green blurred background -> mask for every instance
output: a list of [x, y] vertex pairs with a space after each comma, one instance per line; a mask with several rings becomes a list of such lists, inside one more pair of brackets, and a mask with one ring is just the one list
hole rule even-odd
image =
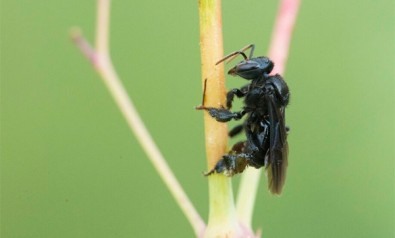
[[[43, 1], [2, 0], [1, 5], [1, 238], [90, 237], [193, 237], [192, 229], [143, 152], [98, 76], [69, 39], [69, 27], [80, 26], [91, 42], [95, 31], [96, 1]], [[395, 10], [394, 0], [370, 1], [306, 1], [302, 5], [295, 30], [285, 77], [291, 89], [292, 97], [287, 114], [287, 124], [291, 127], [289, 169], [285, 192], [280, 198], [271, 196], [266, 189], [266, 180], [262, 178], [254, 216], [254, 228], [262, 228], [263, 237], [370, 237], [394, 237], [395, 190], [394, 165], [395, 120], [394, 116]], [[203, 135], [202, 113], [192, 109], [201, 101], [200, 61], [197, 1], [113, 1], [111, 23], [111, 55], [117, 70], [152, 135], [198, 210], [205, 219], [208, 213], [207, 182], [201, 173], [206, 168]], [[223, 0], [223, 23], [225, 54], [255, 42], [257, 56], [266, 54], [278, 1], [229, 1]], [[228, 78], [228, 88], [244, 85], [242, 79]]]

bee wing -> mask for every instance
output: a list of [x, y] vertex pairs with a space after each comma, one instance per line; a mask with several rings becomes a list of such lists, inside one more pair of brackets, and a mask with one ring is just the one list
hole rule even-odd
[[287, 133], [286, 129], [284, 115], [285, 117], [284, 107], [278, 107], [274, 95], [267, 95], [266, 98], [269, 115], [270, 130], [269, 133], [270, 144], [269, 149], [267, 153], [267, 160], [268, 162], [266, 167], [268, 178], [268, 182], [269, 190], [274, 194], [280, 194], [284, 185], [286, 176], [286, 171], [288, 163], [288, 152]]

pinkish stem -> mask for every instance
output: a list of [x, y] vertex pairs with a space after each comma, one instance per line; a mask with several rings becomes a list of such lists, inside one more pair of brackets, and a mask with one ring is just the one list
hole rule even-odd
[[275, 63], [275, 67], [272, 73], [276, 73], [283, 74], [285, 71], [285, 67], [288, 57], [290, 44], [295, 23], [300, 4], [300, 0], [282, 0], [279, 11], [277, 16], [275, 25], [271, 40], [268, 56]]
[[98, 0], [97, 22], [96, 43], [96, 48], [92, 47], [83, 36], [78, 28], [72, 29], [71, 34], [72, 40], [86, 58], [88, 58], [98, 72], [124, 117], [130, 129], [134, 134], [163, 181], [192, 226], [196, 235], [199, 236], [203, 233], [206, 225], [202, 219], [178, 181], [146, 128], [124, 86], [113, 66], [109, 53], [109, 38], [110, 0]]
[[83, 55], [96, 67], [97, 55], [96, 51], [94, 50], [87, 40], [83, 37], [80, 29], [76, 27], [72, 29], [71, 30], [70, 32], [71, 38], [76, 46], [77, 46]]
[[[300, 4], [300, 0], [281, 0], [280, 7], [276, 19], [269, 50], [269, 57], [275, 63], [275, 67], [272, 73], [278, 73], [283, 74], [285, 70], [285, 66], [288, 56], [292, 34]], [[251, 224], [255, 199], [258, 187], [261, 170], [248, 169], [248, 170], [244, 172], [240, 185], [236, 208], [241, 223], [249, 227]]]

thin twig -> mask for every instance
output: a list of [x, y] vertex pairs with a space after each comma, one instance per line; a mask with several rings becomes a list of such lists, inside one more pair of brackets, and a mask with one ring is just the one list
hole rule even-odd
[[268, 55], [275, 64], [275, 67], [272, 73], [275, 74], [275, 73], [284, 74], [289, 52], [290, 45], [292, 37], [293, 30], [297, 17], [301, 1], [299, 0], [282, 0], [276, 20], [272, 36]]
[[96, 50], [98, 54], [109, 56], [109, 30], [110, 8], [110, 0], [98, 0], [97, 14], [96, 35]]
[[98, 0], [98, 5], [96, 51], [89, 45], [79, 31], [73, 30], [72, 35], [73, 40], [82, 53], [91, 61], [100, 75], [126, 120], [129, 127], [135, 135], [140, 144], [162, 179], [192, 226], [197, 237], [203, 233], [205, 228], [205, 224], [175, 177], [149, 133], [139, 115], [132, 101], [129, 97], [116, 72], [109, 57], [108, 42], [109, 14], [110, 0]]
[[[300, 0], [282, 0], [277, 15], [269, 50], [269, 57], [275, 63], [275, 67], [273, 73], [283, 74], [288, 56], [289, 48], [292, 36], [293, 29], [300, 4]], [[258, 187], [261, 170], [255, 171], [253, 169], [249, 169], [242, 175], [242, 180], [240, 184], [236, 207], [240, 221], [246, 226], [250, 226], [253, 213], [253, 208], [255, 204], [255, 199]]]

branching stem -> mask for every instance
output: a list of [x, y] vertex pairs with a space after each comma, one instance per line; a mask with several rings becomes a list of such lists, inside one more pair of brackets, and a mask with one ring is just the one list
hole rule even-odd
[[127, 122], [129, 127], [136, 136], [137, 139], [160, 176], [193, 227], [196, 236], [201, 236], [205, 229], [205, 224], [172, 172], [163, 156], [156, 145], [145, 126], [120, 80], [114, 68], [109, 55], [108, 41], [110, 0], [98, 0], [97, 30], [96, 35], [96, 49], [93, 49], [82, 35], [80, 29], [72, 29], [71, 36], [76, 45], [81, 51], [92, 63], [106, 85]]
[[[257, 189], [261, 170], [247, 170], [243, 176], [235, 209], [233, 198], [233, 193], [230, 179], [220, 174], [215, 174], [208, 177], [210, 206], [209, 219], [207, 229], [204, 223], [169, 167], [145, 126], [120, 80], [113, 66], [109, 53], [109, 32], [110, 0], [98, 0], [96, 38], [95, 49], [88, 43], [78, 28], [72, 30], [71, 35], [74, 42], [83, 54], [92, 64], [103, 80], [134, 134], [162, 179], [192, 226], [197, 237], [255, 237], [260, 236], [252, 234], [251, 222]], [[223, 55], [221, 5], [221, 0], [199, 0], [200, 36], [202, 71], [202, 85], [206, 84], [205, 106], [219, 107], [225, 105], [225, 85], [223, 64], [214, 65]], [[273, 33], [269, 56], [276, 64], [275, 73], [283, 74], [288, 53], [292, 32], [301, 0], [282, 0]], [[208, 169], [212, 169], [227, 149], [227, 124], [217, 122], [204, 112], [207, 163]]]

